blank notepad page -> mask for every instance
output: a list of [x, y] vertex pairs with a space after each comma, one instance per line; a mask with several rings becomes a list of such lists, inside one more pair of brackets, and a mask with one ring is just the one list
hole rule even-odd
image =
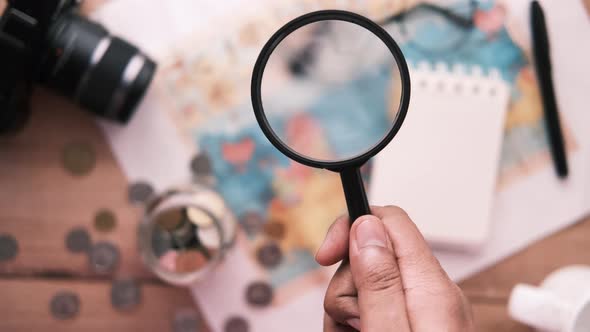
[[375, 157], [373, 175], [369, 190], [370, 203], [378, 205], [396, 205], [405, 209], [429, 242], [438, 247], [464, 248], [470, 250], [476, 249], [484, 243], [489, 231], [491, 205], [495, 188], [504, 123], [509, 93], [508, 85], [493, 71], [485, 75], [477, 68], [467, 71], [461, 67], [450, 70], [445, 66], [438, 66], [434, 69], [427, 65], [411, 68], [412, 91], [410, 105], [406, 119], [398, 134], [387, 147]]

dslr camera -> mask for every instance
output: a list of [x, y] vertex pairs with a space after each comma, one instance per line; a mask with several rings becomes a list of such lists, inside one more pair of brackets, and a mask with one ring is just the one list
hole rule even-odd
[[130, 43], [113, 36], [102, 26], [79, 15], [78, 9], [81, 0], [8, 0], [8, 4], [0, 20], [0, 134], [20, 128], [26, 121], [30, 112], [29, 104], [33, 83], [39, 83], [72, 100], [84, 108], [102, 117], [124, 124], [129, 120], [151, 81], [156, 69], [155, 62]]

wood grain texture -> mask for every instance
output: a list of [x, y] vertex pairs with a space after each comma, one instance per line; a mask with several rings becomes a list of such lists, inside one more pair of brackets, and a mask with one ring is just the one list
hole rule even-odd
[[[193, 303], [188, 293], [183, 289], [160, 285], [148, 284], [142, 286], [142, 292], [143, 300], [139, 306], [128, 312], [121, 312], [113, 309], [110, 303], [110, 283], [103, 281], [67, 280], [50, 280], [34, 279], [8, 280], [0, 280], [0, 292], [2, 296], [0, 303], [0, 331], [5, 332], [57, 331], [64, 332], [72, 331], [81, 332], [104, 331], [115, 332], [150, 331], [159, 332], [172, 331], [172, 323], [175, 310], [179, 308], [191, 308]], [[49, 304], [55, 293], [64, 290], [76, 292], [80, 298], [81, 306], [78, 316], [70, 320], [59, 321], [53, 318], [50, 313]]]
[[[150, 277], [138, 258], [136, 236], [138, 222], [141, 215], [140, 208], [129, 205], [127, 197], [127, 181], [115, 161], [104, 138], [92, 118], [61, 98], [52, 96], [41, 89], [34, 99], [32, 119], [24, 131], [13, 137], [0, 139], [0, 185], [0, 233], [7, 232], [19, 239], [20, 253], [17, 259], [9, 264], [0, 265], [0, 272], [5, 274], [28, 275], [51, 271], [75, 275], [90, 275], [86, 257], [68, 253], [64, 244], [65, 235], [74, 227], [82, 226], [90, 230], [93, 241], [104, 240], [115, 242], [120, 248], [122, 256], [120, 272], [146, 277]], [[94, 149], [97, 157], [96, 167], [88, 175], [79, 177], [68, 174], [61, 166], [61, 152], [66, 144], [72, 141], [88, 142]], [[112, 209], [116, 214], [118, 221], [115, 231], [107, 234], [95, 232], [92, 227], [95, 213], [102, 208]]]
[[581, 264], [590, 265], [590, 217], [543, 240], [532, 244], [525, 249], [472, 277], [466, 280], [460, 284], [465, 293], [469, 296], [478, 298], [507, 299], [512, 288], [518, 283], [539, 284], [547, 274], [563, 266], [575, 264]]
[[[33, 116], [24, 131], [13, 137], [0, 138], [0, 234], [6, 233], [14, 235], [19, 241], [19, 254], [14, 261], [0, 264], [0, 331], [169, 331], [173, 310], [193, 305], [188, 291], [163, 285], [144, 267], [137, 254], [136, 231], [141, 211], [127, 202], [127, 180], [118, 166], [103, 135], [90, 115], [65, 100], [42, 89], [37, 89], [33, 101]], [[472, 303], [478, 331], [504, 331], [527, 332], [531, 330], [510, 320], [505, 309], [510, 290], [517, 282], [538, 283], [548, 273], [561, 266], [577, 263], [590, 264], [590, 218], [537, 243], [460, 284]], [[121, 249], [122, 261], [115, 275], [135, 277], [144, 283], [144, 294], [141, 307], [129, 313], [120, 313], [112, 309], [109, 300], [110, 277], [98, 276], [89, 271], [87, 257], [70, 253], [65, 249], [64, 237], [71, 228], [81, 225], [90, 230], [93, 240], [107, 240], [117, 244]], [[82, 141], [90, 143], [96, 151], [97, 160], [96, 167], [87, 176], [75, 177], [64, 171], [60, 163], [60, 153], [64, 146], [70, 141]], [[54, 320], [48, 313], [49, 299], [57, 290], [70, 289], [80, 294], [83, 310], [75, 320], [64, 322]], [[112, 233], [104, 234], [95, 232], [92, 227], [94, 215], [99, 208], [111, 208], [117, 215], [118, 225]]]

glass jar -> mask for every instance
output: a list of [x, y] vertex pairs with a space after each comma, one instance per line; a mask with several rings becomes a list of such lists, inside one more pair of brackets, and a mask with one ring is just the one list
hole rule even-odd
[[157, 275], [166, 282], [176, 285], [189, 285], [205, 277], [222, 259], [235, 242], [237, 222], [221, 196], [211, 188], [202, 184], [193, 184], [186, 187], [170, 189], [160, 195], [156, 195], [146, 206], [142, 220], [139, 227], [139, 245], [140, 253], [145, 264]]

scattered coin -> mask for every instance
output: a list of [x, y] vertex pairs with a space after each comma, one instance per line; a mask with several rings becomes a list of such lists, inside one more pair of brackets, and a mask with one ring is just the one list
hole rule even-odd
[[269, 268], [273, 268], [280, 264], [283, 256], [280, 248], [277, 244], [273, 243], [267, 243], [259, 248], [257, 251], [257, 258], [259, 263], [265, 267]]
[[284, 223], [278, 221], [274, 221], [272, 220], [263, 225], [263, 229], [265, 234], [270, 237], [276, 240], [280, 240], [284, 238], [286, 231], [285, 227], [286, 228]]
[[248, 332], [249, 330], [249, 323], [242, 317], [238, 316], [235, 316], [231, 317], [225, 322], [224, 327], [224, 332]]
[[136, 307], [140, 304], [141, 298], [141, 288], [139, 284], [135, 280], [131, 279], [118, 279], [113, 281], [111, 288], [111, 303], [114, 308], [120, 310], [125, 311], [130, 310]]
[[99, 242], [91, 247], [89, 255], [89, 260], [91, 269], [95, 272], [101, 274], [109, 273], [114, 271], [117, 268], [120, 258], [119, 248], [108, 242]]
[[128, 194], [129, 201], [134, 204], [138, 204], [147, 203], [150, 198], [154, 195], [155, 191], [153, 187], [147, 182], [138, 181], [133, 183], [129, 185]]
[[176, 311], [174, 318], [173, 325], [173, 332], [199, 332], [200, 321], [198, 313], [194, 309], [190, 308], [186, 308], [182, 309]]
[[70, 252], [75, 253], [79, 253], [88, 252], [91, 245], [91, 241], [90, 236], [86, 229], [81, 227], [77, 227], [70, 230], [66, 236], [66, 247]]
[[247, 212], [242, 215], [240, 219], [240, 223], [244, 230], [250, 235], [254, 235], [258, 233], [263, 225], [264, 221], [263, 217], [257, 212], [251, 211], [252, 212]]
[[195, 177], [211, 175], [212, 171], [212, 167], [211, 162], [209, 156], [205, 153], [199, 153], [192, 159], [190, 164], [190, 168], [192, 172]]
[[167, 231], [171, 231], [177, 228], [183, 221], [185, 219], [183, 209], [177, 208], [172, 209], [168, 209], [161, 212], [157, 215], [155, 221], [158, 226], [162, 229]]
[[101, 209], [96, 213], [94, 221], [94, 225], [97, 230], [101, 232], [108, 232], [112, 231], [115, 227], [117, 222], [115, 213], [108, 209]]
[[0, 237], [0, 262], [8, 261], [13, 259], [17, 256], [19, 248], [16, 238], [11, 235], [7, 234], [2, 234]]
[[96, 160], [94, 148], [87, 142], [70, 142], [63, 148], [62, 155], [62, 163], [64, 168], [73, 175], [79, 176], [88, 174], [95, 166]]
[[178, 253], [176, 257], [175, 266], [177, 272], [182, 273], [189, 273], [197, 271], [204, 267], [208, 262], [207, 258], [201, 252], [194, 250], [187, 250]]
[[80, 302], [79, 298], [77, 294], [69, 291], [60, 291], [53, 296], [50, 303], [50, 311], [52, 316], [57, 319], [61, 320], [65, 320], [74, 318], [79, 312], [80, 308]]
[[257, 281], [252, 283], [247, 287], [246, 294], [246, 299], [248, 303], [254, 306], [266, 306], [270, 304], [273, 298], [273, 291], [272, 287], [268, 283], [261, 281]]

